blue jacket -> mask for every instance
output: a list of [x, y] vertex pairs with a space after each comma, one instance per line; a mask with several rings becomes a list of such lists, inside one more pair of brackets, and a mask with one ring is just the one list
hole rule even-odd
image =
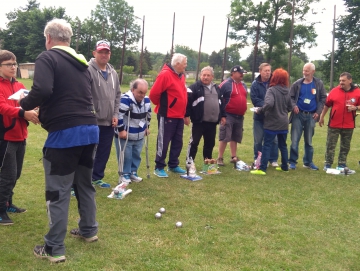
[[[120, 105], [118, 117], [118, 124], [115, 130], [115, 137], [120, 132], [124, 130], [128, 131], [128, 140], [140, 140], [144, 138], [146, 129], [149, 125], [151, 118], [151, 106], [150, 99], [146, 95], [140, 104], [136, 101], [131, 90], [130, 90], [121, 96]], [[130, 121], [129, 118], [129, 113], [130, 115]]]
[[[261, 107], [265, 104], [264, 103], [266, 92], [269, 86], [270, 78], [266, 85], [262, 82], [260, 74], [252, 83], [250, 90], [250, 96], [254, 107]], [[260, 114], [254, 113], [253, 115], [253, 119], [255, 120], [262, 121], [264, 120], [264, 114]]]

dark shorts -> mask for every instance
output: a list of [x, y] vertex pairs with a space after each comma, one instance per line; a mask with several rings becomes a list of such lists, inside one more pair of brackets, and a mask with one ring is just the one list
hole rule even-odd
[[234, 141], [238, 143], [241, 143], [243, 135], [243, 124], [244, 116], [237, 116], [228, 114], [226, 118], [226, 124], [224, 125], [220, 125], [219, 128], [219, 141], [230, 142], [230, 141]]

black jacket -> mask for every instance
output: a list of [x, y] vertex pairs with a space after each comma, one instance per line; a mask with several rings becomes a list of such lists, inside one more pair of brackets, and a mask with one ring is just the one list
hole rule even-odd
[[81, 55], [77, 55], [75, 51], [69, 47], [58, 47], [44, 52], [39, 55], [35, 62], [35, 71], [33, 85], [28, 96], [21, 100], [21, 107], [25, 110], [31, 110], [40, 105], [39, 114], [39, 119], [43, 128], [49, 132], [57, 131], [81, 125], [97, 125], [91, 93], [91, 84], [92, 80], [86, 60]]
[[[190, 116], [191, 122], [194, 123], [198, 123], [202, 122], [204, 113], [204, 87], [201, 81], [199, 80], [192, 85], [188, 88], [193, 92], [188, 92], [188, 100], [186, 112], [186, 117]], [[221, 93], [219, 88], [217, 84], [214, 85], [218, 95], [220, 112], [219, 115], [218, 122], [220, 121], [222, 117], [226, 117], [224, 106], [221, 100]]]

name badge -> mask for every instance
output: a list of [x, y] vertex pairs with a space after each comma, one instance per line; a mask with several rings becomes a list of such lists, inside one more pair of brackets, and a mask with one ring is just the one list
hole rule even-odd
[[314, 87], [312, 90], [312, 94], [315, 95], [316, 93], [316, 89]]
[[139, 125], [142, 129], [143, 128], [145, 124], [145, 122], [141, 121], [140, 120]]
[[311, 100], [309, 99], [304, 99], [304, 103], [306, 104], [310, 104]]

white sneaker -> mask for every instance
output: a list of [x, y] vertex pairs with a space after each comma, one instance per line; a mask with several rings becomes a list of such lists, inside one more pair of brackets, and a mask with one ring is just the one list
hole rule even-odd
[[131, 179], [130, 179], [129, 175], [122, 175], [119, 179], [118, 185], [119, 184], [124, 183], [128, 184], [127, 185], [131, 183]]
[[271, 163], [271, 166], [274, 167], [279, 167], [279, 164], [275, 161]]
[[130, 176], [131, 181], [138, 183], [142, 181], [143, 179], [137, 175], [138, 174], [134, 172], [134, 174], [133, 172]]

